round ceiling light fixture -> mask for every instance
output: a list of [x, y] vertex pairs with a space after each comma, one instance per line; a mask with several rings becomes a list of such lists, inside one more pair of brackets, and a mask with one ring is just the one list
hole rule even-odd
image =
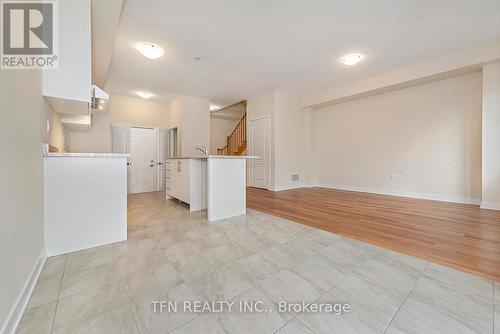
[[218, 110], [222, 108], [221, 107], [217, 105], [213, 104], [210, 104], [210, 111], [213, 112]]
[[140, 91], [136, 93], [140, 96], [140, 97], [144, 99], [148, 99], [153, 96], [153, 94], [148, 92]]
[[339, 60], [344, 64], [350, 66], [355, 65], [361, 61], [363, 57], [361, 54], [349, 54], [344, 56]]
[[164, 55], [164, 49], [158, 45], [153, 43], [147, 42], [140, 42], [135, 44], [135, 49], [141, 53], [144, 56], [150, 59], [156, 59]]

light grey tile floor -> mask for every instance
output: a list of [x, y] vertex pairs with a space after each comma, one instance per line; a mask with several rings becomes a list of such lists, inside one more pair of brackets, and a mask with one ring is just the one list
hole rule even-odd
[[[246, 215], [212, 223], [206, 221], [204, 212], [189, 213], [186, 206], [173, 201], [164, 201], [162, 192], [130, 196], [129, 201], [129, 240], [47, 259], [17, 333], [245, 333], [313, 334], [328, 333], [500, 333], [500, 284], [446, 267], [339, 236], [252, 210]], [[312, 312], [280, 308], [281, 301], [341, 304], [350, 306], [351, 310], [337, 315], [331, 312]], [[234, 305], [232, 312], [193, 312], [183, 309], [183, 302], [202, 302], [225, 301]], [[178, 312], [155, 312], [152, 301], [178, 301]], [[253, 313], [239, 311], [238, 305], [252, 305], [257, 301], [266, 311]]]
[[500, 333], [500, 282], [495, 282], [494, 285], [494, 330], [495, 334], [496, 334]]

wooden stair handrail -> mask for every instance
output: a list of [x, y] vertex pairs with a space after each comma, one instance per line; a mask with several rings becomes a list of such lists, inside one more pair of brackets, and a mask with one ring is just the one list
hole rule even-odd
[[246, 137], [247, 132], [246, 131], [246, 112], [239, 121], [236, 126], [232, 132], [227, 138], [226, 145], [222, 148], [217, 148], [217, 155], [241, 155], [245, 151], [247, 142]]

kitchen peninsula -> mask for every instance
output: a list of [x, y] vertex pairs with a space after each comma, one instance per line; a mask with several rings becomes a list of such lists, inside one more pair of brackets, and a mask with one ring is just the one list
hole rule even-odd
[[214, 221], [240, 215], [246, 214], [246, 165], [247, 159], [256, 158], [251, 156], [235, 156], [209, 155], [207, 156], [192, 156], [177, 158], [170, 158], [166, 160], [166, 195], [167, 199], [175, 198], [190, 205], [190, 211], [195, 211], [207, 209], [207, 220]]
[[52, 256], [108, 244], [120, 241], [127, 240], [127, 162], [128, 154], [106, 153], [54, 153], [44, 152], [45, 239], [48, 256]]

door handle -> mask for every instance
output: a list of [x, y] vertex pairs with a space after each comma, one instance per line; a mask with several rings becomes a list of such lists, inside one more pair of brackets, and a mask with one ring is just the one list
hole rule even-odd
[[158, 162], [157, 164], [159, 165], [163, 165], [163, 162]]
[[154, 164], [150, 164], [149, 167], [154, 167]]
[[127, 162], [127, 166], [131, 166], [133, 164], [131, 162]]

